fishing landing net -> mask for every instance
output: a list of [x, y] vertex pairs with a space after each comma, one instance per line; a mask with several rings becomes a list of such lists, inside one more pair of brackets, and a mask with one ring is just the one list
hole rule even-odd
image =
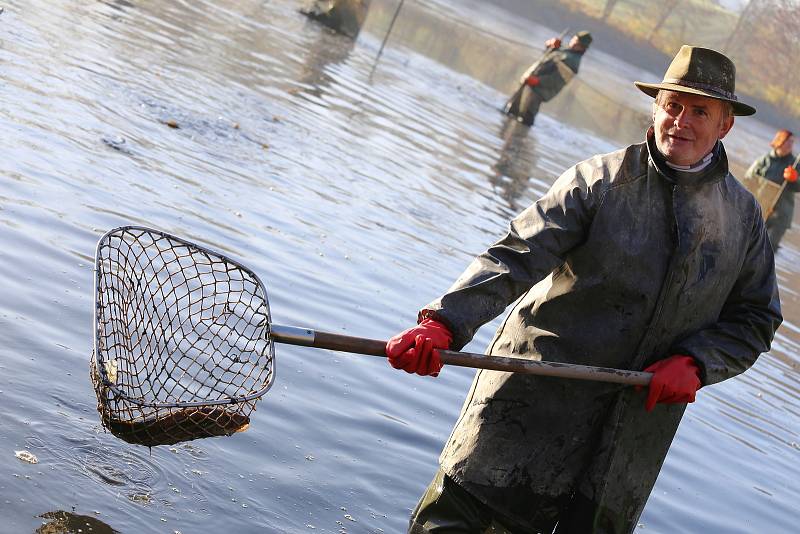
[[162, 232], [141, 227], [127, 226], [110, 231], [100, 239], [96, 250], [95, 307], [95, 337], [91, 374], [102, 424], [116, 436], [130, 443], [154, 446], [213, 436], [229, 435], [246, 429], [256, 402], [270, 387], [274, 379], [274, 346], [269, 337], [270, 315], [264, 286], [255, 274], [238, 263], [197, 245]]

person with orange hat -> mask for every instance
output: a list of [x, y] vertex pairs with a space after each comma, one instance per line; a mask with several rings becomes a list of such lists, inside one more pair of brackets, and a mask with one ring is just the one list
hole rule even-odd
[[722, 140], [732, 128], [736, 117], [756, 113], [735, 94], [735, 66], [727, 56], [710, 49], [684, 45], [670, 64], [661, 83], [634, 83], [653, 99], [652, 122], [643, 142], [580, 162], [563, 173], [544, 196], [512, 220], [505, 235], [477, 256], [446, 292], [418, 311], [418, 324], [392, 337], [384, 349], [391, 365], [408, 373], [436, 376], [442, 371], [439, 349], [459, 349], [470, 341], [478, 328], [511, 307], [486, 351], [495, 355], [651, 372], [651, 382], [643, 390], [610, 384], [479, 369], [439, 461], [439, 469], [411, 515], [409, 533], [555, 532], [559, 534], [632, 534], [686, 409], [700, 389], [742, 374], [767, 350], [782, 319], [772, 251], [758, 202], [730, 172]]
[[541, 104], [555, 97], [578, 72], [581, 59], [593, 40], [591, 34], [586, 31], [580, 31], [572, 37], [566, 49], [561, 48], [561, 39], [556, 37], [545, 41], [546, 52], [539, 60], [526, 70], [520, 79], [519, 87], [506, 104], [503, 111], [525, 125], [532, 126]]
[[794, 214], [795, 201], [794, 196], [800, 189], [800, 184], [797, 180], [799, 159], [792, 153], [794, 138], [793, 132], [783, 129], [777, 132], [770, 144], [771, 150], [766, 154], [755, 161], [746, 172], [745, 179], [762, 178], [781, 185], [787, 182], [776, 201], [773, 208], [766, 221], [767, 232], [774, 251], [777, 251], [784, 234], [791, 226]]

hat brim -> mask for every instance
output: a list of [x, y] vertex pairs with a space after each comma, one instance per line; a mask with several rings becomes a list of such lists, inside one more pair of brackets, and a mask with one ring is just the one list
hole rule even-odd
[[634, 85], [643, 92], [649, 96], [655, 98], [659, 90], [666, 90], [702, 96], [728, 102], [733, 105], [733, 113], [737, 116], [749, 116], [756, 113], [756, 109], [748, 105], [738, 101], [724, 98], [702, 90], [671, 83], [665, 83], [651, 84], [635, 81]]

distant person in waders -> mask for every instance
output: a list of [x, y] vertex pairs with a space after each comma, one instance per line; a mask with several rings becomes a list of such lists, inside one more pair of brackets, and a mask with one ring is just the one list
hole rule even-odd
[[781, 185], [786, 182], [785, 186], [766, 221], [767, 232], [774, 251], [776, 251], [786, 231], [791, 227], [794, 214], [795, 200], [794, 196], [800, 189], [800, 183], [798, 183], [798, 158], [792, 153], [794, 137], [792, 132], [784, 129], [778, 131], [770, 144], [772, 150], [755, 161], [746, 172], [745, 179], [751, 179], [759, 177]]
[[410, 373], [435, 376], [443, 369], [438, 349], [460, 349], [470, 341], [477, 329], [513, 305], [487, 349], [487, 354], [651, 372], [651, 382], [644, 388], [479, 369], [458, 418], [439, 458], [440, 468], [411, 516], [409, 533], [491, 533], [632, 534], [687, 406], [699, 389], [734, 377], [749, 368], [769, 346], [782, 319], [772, 251], [758, 202], [730, 172], [722, 140], [734, 125], [734, 115], [752, 115], [756, 111], [735, 96], [735, 64], [715, 50], [684, 45], [670, 64], [661, 83], [634, 83], [653, 100], [651, 125], [643, 142], [585, 160], [566, 170], [545, 195], [511, 221], [507, 233], [474, 260], [444, 294], [418, 311], [418, 324], [390, 338], [385, 349], [391, 365]]
[[570, 80], [577, 74], [582, 56], [591, 44], [592, 38], [588, 31], [580, 31], [570, 41], [567, 49], [561, 49], [561, 40], [557, 38], [548, 39], [545, 44], [547, 50], [542, 58], [528, 68], [520, 79], [520, 86], [505, 106], [504, 111], [526, 125], [532, 126], [541, 104], [550, 100], [557, 95]]

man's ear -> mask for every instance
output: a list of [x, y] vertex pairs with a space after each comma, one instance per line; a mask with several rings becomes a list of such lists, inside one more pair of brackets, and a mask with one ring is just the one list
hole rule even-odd
[[733, 127], [735, 120], [735, 116], [731, 115], [723, 118], [720, 128], [719, 139], [723, 139]]

